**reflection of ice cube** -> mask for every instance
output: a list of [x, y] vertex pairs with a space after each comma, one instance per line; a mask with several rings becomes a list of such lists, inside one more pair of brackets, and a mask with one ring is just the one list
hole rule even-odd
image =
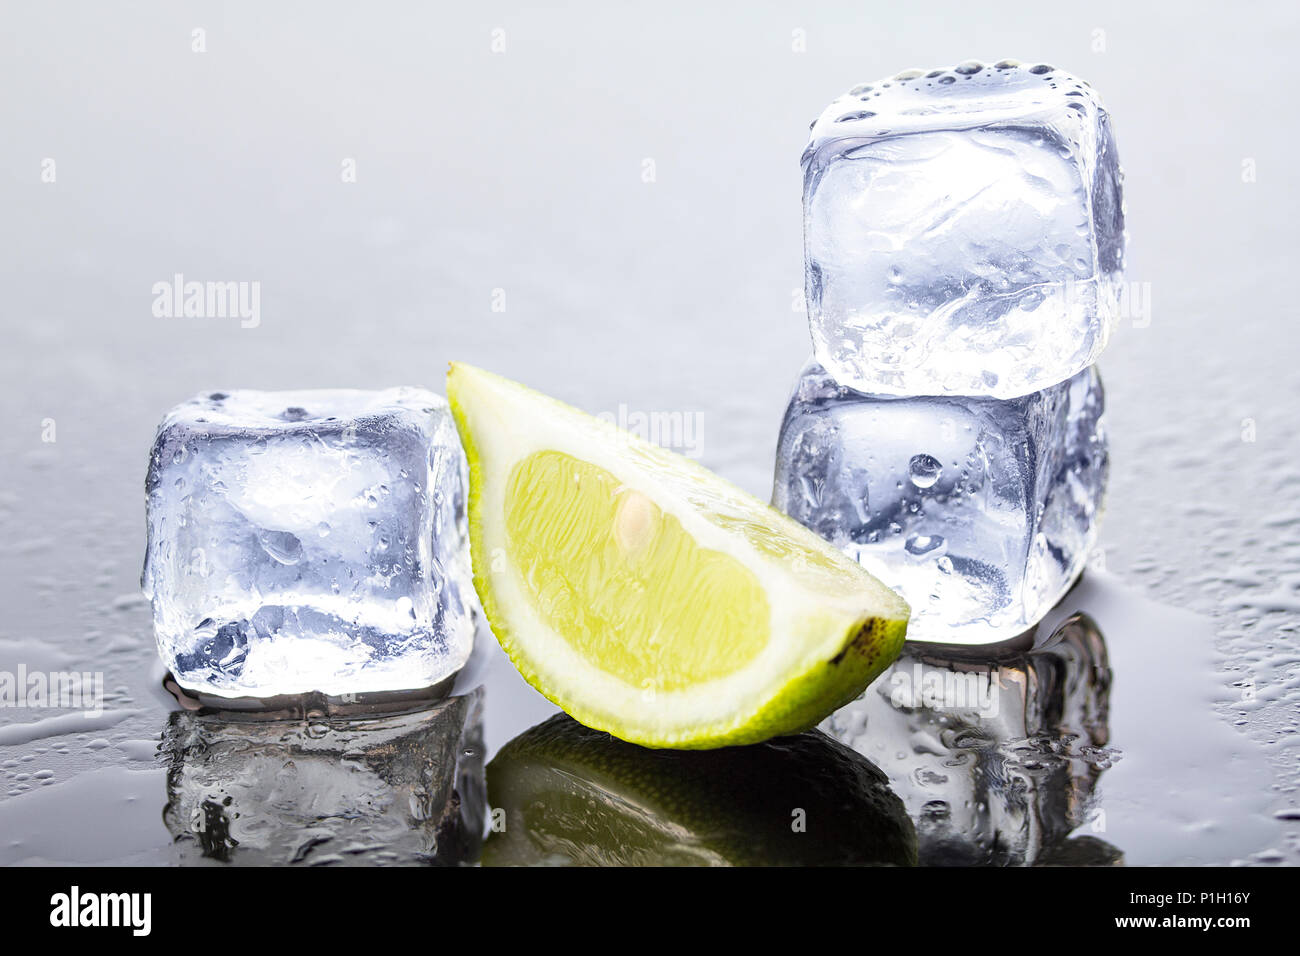
[[394, 716], [286, 721], [238, 719], [179, 712], [170, 715], [162, 749], [169, 762], [167, 807], [164, 816], [184, 862], [217, 861], [244, 865], [458, 863], [474, 859], [481, 842], [486, 812], [480, 692], [446, 700], [423, 712]]
[[[1040, 646], [1024, 651], [986, 651], [907, 645], [902, 656], [858, 700], [833, 714], [820, 728], [881, 766], [917, 823], [921, 865], [1020, 865], [1077, 858], [1085, 846], [1095, 850], [1096, 840], [1073, 846], [1087, 831], [1097, 779], [1113, 757], [1107, 749], [1110, 672], [1103, 637], [1090, 619], [1076, 614]], [[1087, 858], [1104, 860], [1116, 854], [1090, 852]], [[1072, 830], [1082, 827], [1081, 837], [1068, 839]]]
[[1107, 114], [1089, 85], [1052, 67], [965, 64], [951, 71], [914, 72], [855, 88], [831, 104], [815, 123], [803, 158], [806, 288], [817, 359], [839, 380], [862, 390], [895, 395], [950, 394], [1014, 397], [1059, 383], [1092, 363], [1105, 345], [1116, 314], [1124, 248], [1121, 175]]
[[786, 412], [778, 448], [773, 503], [833, 543], [905, 597], [913, 607], [910, 639], [977, 644], [1005, 639], [1031, 626], [1057, 602], [1081, 571], [1093, 542], [1108, 465], [1100, 378], [1092, 367], [1053, 388], [1012, 400], [955, 398], [894, 398], [865, 395], [840, 386], [815, 362], [802, 372]]
[[339, 695], [435, 685], [463, 665], [472, 640], [472, 603], [465, 525], [465, 460], [445, 401], [427, 391], [404, 388], [381, 391], [235, 392], [204, 395], [173, 409], [163, 421], [153, 448], [147, 482], [149, 537], [143, 584], [152, 599], [161, 654], [182, 687], [224, 696], [265, 696], [316, 691]]

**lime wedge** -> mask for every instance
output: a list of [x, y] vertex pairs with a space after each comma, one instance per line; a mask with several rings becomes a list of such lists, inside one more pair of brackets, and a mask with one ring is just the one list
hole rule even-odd
[[495, 635], [527, 681], [581, 723], [644, 746], [700, 749], [748, 743], [807, 729], [858, 694], [899, 654], [909, 611], [904, 601], [816, 535], [693, 462], [512, 381], [456, 362], [448, 373], [447, 393], [470, 465], [469, 517], [475, 584]]

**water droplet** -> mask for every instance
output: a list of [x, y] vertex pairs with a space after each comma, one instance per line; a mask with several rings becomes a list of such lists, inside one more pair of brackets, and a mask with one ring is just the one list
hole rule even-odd
[[912, 457], [909, 464], [909, 474], [911, 482], [917, 487], [923, 489], [931, 487], [937, 482], [942, 473], [942, 465], [937, 459], [927, 454], [919, 454]]
[[933, 553], [944, 545], [944, 537], [937, 535], [916, 534], [909, 537], [905, 544], [905, 549], [912, 555], [921, 556]]
[[268, 555], [279, 563], [286, 565], [294, 565], [302, 558], [302, 548], [300, 540], [293, 533], [274, 531], [264, 531], [259, 538], [259, 542]]
[[945, 819], [949, 817], [951, 813], [951, 807], [946, 801], [940, 800], [932, 800], [924, 804], [920, 815], [924, 818], [932, 820]]

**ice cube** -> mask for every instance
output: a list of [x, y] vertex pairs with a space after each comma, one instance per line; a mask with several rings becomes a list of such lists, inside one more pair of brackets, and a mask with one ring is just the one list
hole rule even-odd
[[914, 71], [854, 88], [831, 104], [814, 124], [803, 158], [806, 295], [816, 356], [838, 380], [866, 392], [900, 395], [987, 395], [1009, 399], [1059, 383], [1096, 361], [1116, 320], [1125, 241], [1120, 170], [1108, 116], [1089, 84], [1047, 65], [1025, 67], [1004, 62], [992, 67], [970, 62], [952, 70]]
[[820, 729], [882, 766], [916, 823], [920, 865], [1024, 865], [1079, 856], [1087, 849], [1090, 860], [1114, 862], [1120, 851], [1090, 837], [1069, 838], [1070, 832], [1090, 821], [1099, 776], [1115, 757], [1108, 748], [1110, 672], [1104, 639], [1092, 619], [1077, 614], [1066, 621], [1041, 645], [1027, 649], [949, 653], [922, 645], [908, 645], [899, 659], [856, 701], [834, 713]]
[[172, 713], [163, 735], [162, 752], [168, 764], [165, 821], [183, 862], [212, 860], [239, 865], [359, 865], [469, 862], [478, 854], [486, 813], [480, 691], [447, 699], [422, 712], [390, 716], [282, 721], [236, 719], [214, 714]]
[[446, 402], [424, 389], [400, 388], [381, 391], [217, 392], [195, 398], [168, 412], [154, 442], [146, 484], [149, 538], [142, 583], [152, 602], [160, 652], [181, 687], [226, 697], [264, 697], [315, 691], [335, 695], [418, 688], [436, 684], [462, 667], [472, 645], [474, 606], [465, 522], [466, 464]]
[[778, 447], [772, 503], [843, 550], [910, 601], [913, 611], [909, 639], [958, 643], [985, 643], [1009, 638], [1031, 626], [1060, 599], [1084, 567], [1093, 543], [1108, 468], [1101, 381], [1093, 367], [1054, 387], [1015, 399], [937, 397], [905, 398], [865, 395], [840, 386], [814, 361], [804, 368], [787, 408]]

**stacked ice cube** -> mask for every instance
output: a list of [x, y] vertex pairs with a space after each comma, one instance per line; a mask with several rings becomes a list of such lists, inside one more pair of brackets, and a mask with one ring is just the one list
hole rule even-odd
[[773, 501], [902, 592], [913, 606], [913, 639], [980, 644], [1014, 636], [1037, 622], [1079, 575], [1093, 544], [1107, 470], [1103, 391], [1094, 363], [1116, 322], [1125, 242], [1120, 171], [1108, 116], [1090, 85], [1050, 66], [1002, 62], [991, 66], [970, 62], [949, 70], [911, 71], [848, 91], [815, 120], [803, 158], [806, 295], [815, 354], [798, 381], [782, 424]]

